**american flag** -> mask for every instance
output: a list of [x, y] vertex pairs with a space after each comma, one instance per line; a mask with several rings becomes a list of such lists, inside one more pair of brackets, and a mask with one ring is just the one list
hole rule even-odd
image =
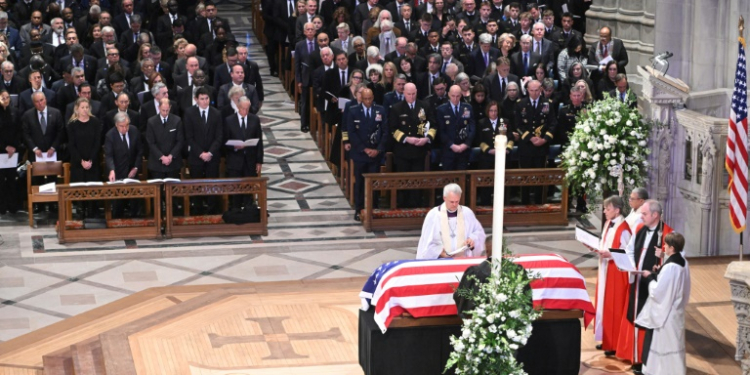
[[[403, 260], [382, 264], [368, 279], [361, 292], [362, 310], [367, 311], [372, 305], [375, 309], [374, 320], [384, 334], [393, 318], [405, 312], [416, 318], [455, 315], [457, 311], [453, 297], [453, 293], [466, 268], [481, 263], [486, 258], [461, 258], [449, 260]], [[562, 256], [554, 254], [530, 254], [516, 256], [513, 261], [539, 277], [531, 283], [534, 307], [555, 310], [571, 310], [576, 309], [584, 311], [584, 322], [586, 327], [596, 314], [585, 286], [585, 280], [578, 270]]]
[[725, 165], [729, 175], [728, 191], [730, 196], [730, 206], [729, 214], [731, 224], [736, 233], [741, 233], [746, 228], [748, 185], [747, 179], [748, 167], [747, 139], [748, 135], [747, 106], [747, 84], [745, 50], [745, 38], [739, 37], [739, 48], [729, 124]]

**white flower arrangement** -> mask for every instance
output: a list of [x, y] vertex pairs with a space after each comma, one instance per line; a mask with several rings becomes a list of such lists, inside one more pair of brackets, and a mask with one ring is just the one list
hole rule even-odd
[[[446, 365], [446, 370], [455, 367], [455, 374], [480, 375], [526, 375], [522, 364], [515, 359], [515, 352], [526, 344], [532, 332], [532, 322], [541, 316], [541, 311], [533, 308], [531, 290], [528, 286], [531, 278], [538, 276], [528, 274], [526, 270], [512, 262], [507, 256], [502, 261], [502, 272], [499, 277], [491, 276], [480, 287], [476, 292], [459, 289], [458, 293], [473, 300], [476, 306], [474, 310], [466, 312], [469, 317], [464, 320], [461, 336], [454, 336], [450, 338], [453, 349]], [[504, 250], [503, 254], [509, 254]]]
[[570, 137], [570, 144], [563, 153], [561, 167], [566, 170], [566, 178], [573, 194], [586, 194], [590, 197], [600, 197], [604, 190], [616, 191], [621, 177], [627, 190], [642, 185], [647, 172], [648, 164], [646, 159], [651, 151], [646, 147], [648, 137], [651, 130], [651, 124], [645, 121], [636, 109], [632, 109], [615, 98], [608, 97], [596, 102], [580, 113], [574, 130]]

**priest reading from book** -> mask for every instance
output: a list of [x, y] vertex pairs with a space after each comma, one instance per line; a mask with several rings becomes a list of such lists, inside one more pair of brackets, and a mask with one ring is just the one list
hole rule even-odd
[[425, 219], [417, 251], [417, 259], [432, 259], [454, 257], [469, 257], [482, 255], [486, 236], [484, 230], [469, 207], [459, 205], [462, 193], [462, 189], [456, 184], [452, 183], [445, 186], [443, 190], [443, 197], [444, 203], [430, 210]]
[[643, 363], [642, 374], [667, 374], [682, 375], [686, 374], [685, 323], [685, 307], [689, 300], [691, 286], [690, 273], [686, 259], [682, 256], [685, 240], [681, 234], [673, 232], [666, 235], [664, 239], [664, 252], [666, 259], [662, 266], [655, 272], [644, 271], [642, 275], [643, 279], [647, 284], [649, 293], [645, 304], [635, 322], [637, 326], [646, 328], [642, 358]]
[[649, 296], [649, 280], [643, 277], [642, 271], [653, 271], [654, 267], [663, 264], [657, 250], [662, 249], [664, 244], [664, 236], [672, 232], [672, 228], [665, 224], [662, 220], [662, 204], [655, 200], [648, 200], [638, 209], [641, 213], [643, 223], [639, 226], [627, 245], [625, 250], [637, 272], [630, 273], [629, 277], [630, 287], [628, 293], [627, 307], [621, 325], [616, 352], [618, 358], [629, 361], [633, 364], [632, 370], [636, 375], [641, 374], [643, 345], [645, 336], [645, 330], [634, 324], [635, 319], [641, 311]]
[[604, 350], [606, 355], [610, 356], [615, 354], [616, 347], [625, 306], [627, 302], [627, 296], [629, 284], [628, 273], [620, 271], [611, 259], [610, 248], [620, 249], [630, 241], [631, 231], [628, 223], [622, 213], [624, 202], [620, 196], [612, 196], [605, 199], [603, 203], [603, 212], [606, 218], [603, 228], [599, 249], [589, 249], [599, 254], [599, 265], [597, 282], [596, 299], [595, 340], [601, 342], [597, 349]]

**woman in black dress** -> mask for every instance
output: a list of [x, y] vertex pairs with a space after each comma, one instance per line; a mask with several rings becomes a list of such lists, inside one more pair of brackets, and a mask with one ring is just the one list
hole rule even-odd
[[367, 69], [366, 75], [369, 79], [368, 87], [373, 91], [374, 97], [374, 102], [379, 105], [382, 105], [385, 93], [385, 87], [382, 81], [383, 76], [382, 67], [380, 64], [371, 64]]
[[[20, 160], [23, 154], [21, 137], [22, 131], [16, 108], [11, 104], [10, 95], [5, 88], [0, 88], [0, 153], [5, 154], [10, 158], [15, 154]], [[17, 173], [15, 168], [8, 168], [6, 169], [0, 169], [0, 204], [0, 214], [4, 214], [9, 211], [11, 214], [15, 214], [19, 208], [19, 203], [23, 200], [18, 197], [18, 186], [20, 181], [16, 181]]]
[[[90, 182], [102, 180], [99, 157], [101, 149], [101, 137], [102, 126], [101, 121], [91, 114], [89, 99], [84, 98], [80, 98], [76, 100], [74, 107], [74, 113], [71, 117], [67, 125], [68, 143], [68, 149], [70, 153], [70, 182]], [[89, 217], [94, 216], [96, 209], [93, 201], [88, 201], [84, 203], [85, 207], [85, 212], [84, 216]]]

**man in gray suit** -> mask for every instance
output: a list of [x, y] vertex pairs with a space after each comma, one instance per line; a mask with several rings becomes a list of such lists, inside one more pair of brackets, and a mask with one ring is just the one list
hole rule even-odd
[[31, 13], [30, 22], [25, 24], [20, 28], [19, 33], [21, 38], [25, 45], [31, 45], [31, 39], [30, 32], [32, 29], [36, 29], [40, 31], [40, 35], [43, 39], [46, 34], [51, 33], [51, 27], [48, 25], [43, 23], [43, 16], [41, 11], [36, 10]]
[[338, 38], [331, 43], [331, 47], [346, 52], [347, 56], [355, 52], [353, 43], [353, 39], [349, 25], [346, 23], [340, 23], [337, 27]]

